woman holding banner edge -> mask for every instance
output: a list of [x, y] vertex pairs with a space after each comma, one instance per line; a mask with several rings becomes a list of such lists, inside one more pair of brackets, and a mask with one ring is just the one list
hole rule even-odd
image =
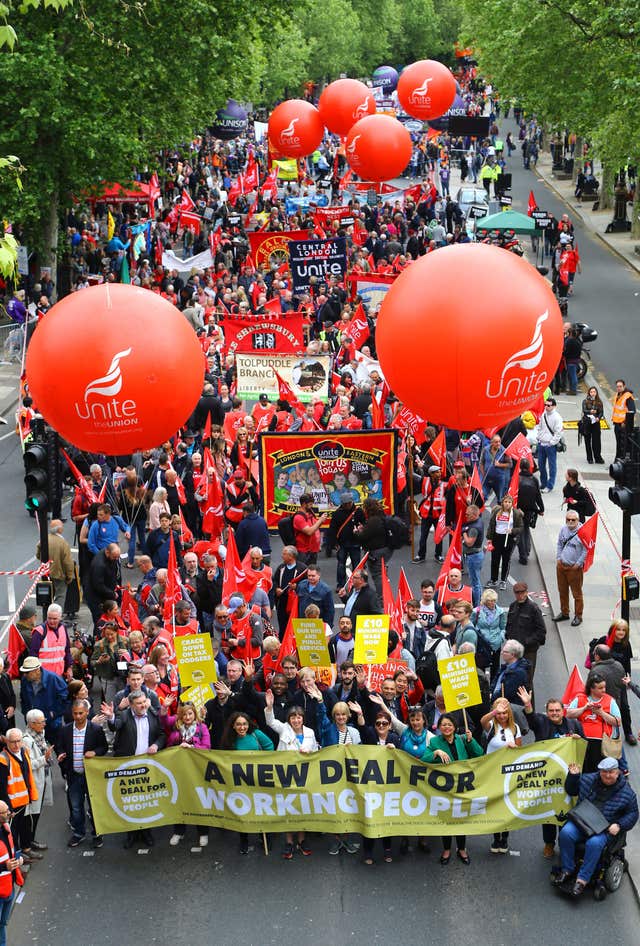
[[[235, 712], [229, 718], [226, 723], [221, 740], [221, 748], [225, 750], [248, 751], [274, 751], [273, 741], [253, 723], [248, 715], [242, 712]], [[249, 835], [245, 833], [239, 833], [240, 847], [240, 854], [246, 856], [249, 852]]]
[[[437, 724], [438, 734], [432, 738], [422, 757], [422, 761], [428, 763], [436, 763], [443, 760], [446, 765], [452, 761], [462, 761], [478, 757], [484, 754], [482, 748], [472, 736], [471, 732], [467, 730], [464, 737], [456, 733], [456, 721], [451, 714], [445, 713], [440, 716]], [[466, 865], [470, 865], [470, 858], [466, 849], [466, 836], [455, 836], [457, 857]], [[451, 836], [441, 836], [443, 849], [440, 859], [440, 863], [443, 867], [449, 864], [451, 855]], [[442, 753], [437, 759], [436, 755], [438, 749]]]
[[[494, 701], [490, 711], [481, 718], [480, 722], [487, 741], [486, 755], [506, 749], [513, 749], [521, 746], [522, 740], [521, 730], [515, 721], [510, 703], [504, 697], [500, 697]], [[494, 833], [490, 852], [498, 854], [508, 854], [508, 845], [509, 831]]]

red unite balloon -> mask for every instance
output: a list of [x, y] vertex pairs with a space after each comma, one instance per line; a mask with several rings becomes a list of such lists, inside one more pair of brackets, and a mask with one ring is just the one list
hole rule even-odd
[[397, 92], [398, 98], [404, 110], [413, 117], [425, 120], [431, 120], [442, 116], [452, 105], [456, 92], [456, 82], [450, 70], [441, 63], [433, 60], [421, 60], [406, 67], [402, 72], [398, 81]]
[[355, 79], [345, 78], [334, 81], [325, 88], [320, 97], [318, 105], [320, 116], [324, 124], [330, 131], [343, 137], [347, 135], [351, 128], [359, 119], [376, 113], [376, 104], [372, 91], [363, 83]]
[[382, 114], [374, 114], [361, 119], [352, 127], [346, 139], [345, 154], [350, 167], [364, 180], [379, 182], [388, 180], [401, 174], [408, 164], [412, 153], [412, 144], [410, 134], [396, 118]]
[[65, 440], [86, 451], [118, 455], [155, 447], [172, 436], [191, 414], [202, 391], [204, 371], [203, 352], [194, 331], [182, 314], [167, 300], [148, 290], [124, 284], [104, 284], [69, 295], [52, 307], [35, 331], [27, 352], [26, 367], [28, 385], [36, 407]]
[[296, 158], [308, 155], [315, 151], [321, 142], [324, 132], [322, 120], [317, 109], [307, 101], [296, 99], [292, 99], [281, 103], [272, 111], [268, 124], [268, 136], [277, 152], [284, 156]]
[[549, 386], [561, 359], [563, 344], [562, 316], [550, 286], [531, 264], [504, 249], [484, 244], [459, 244], [432, 252], [411, 264], [392, 285], [383, 301], [376, 328], [376, 349], [386, 380], [405, 405], [428, 421], [463, 431], [495, 427], [510, 421], [531, 407]]

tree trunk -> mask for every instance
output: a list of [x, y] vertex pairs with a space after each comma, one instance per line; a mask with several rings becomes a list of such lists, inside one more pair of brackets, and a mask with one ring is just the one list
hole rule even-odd
[[57, 191], [50, 196], [49, 211], [48, 217], [44, 220], [43, 233], [42, 267], [50, 268], [51, 276], [54, 283], [54, 287], [53, 302], [57, 299], [58, 295], [57, 276], [57, 258], [59, 231], [59, 200]]
[[635, 239], [640, 238], [640, 189], [637, 185], [634, 194], [634, 199], [631, 210], [631, 220], [632, 224], [631, 233], [631, 237]]
[[573, 174], [572, 177], [574, 183], [577, 179], [578, 175], [583, 167], [584, 159], [583, 161], [584, 141], [580, 135], [576, 135], [576, 140], [574, 154]]
[[613, 207], [613, 203], [612, 198], [614, 181], [610, 166], [603, 164], [602, 169], [602, 181], [600, 191], [600, 209], [609, 209]]

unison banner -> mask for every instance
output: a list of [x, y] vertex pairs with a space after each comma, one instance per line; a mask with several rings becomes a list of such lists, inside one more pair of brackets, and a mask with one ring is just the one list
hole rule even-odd
[[303, 403], [311, 401], [312, 397], [318, 397], [324, 400], [328, 398], [329, 381], [331, 368], [329, 355], [319, 355], [313, 356], [295, 355], [259, 354], [236, 354], [236, 360], [238, 397], [256, 401], [261, 393], [267, 393], [271, 400], [277, 400], [279, 396], [278, 382], [275, 374], [276, 370], [289, 385], [298, 399]]
[[289, 241], [289, 248], [290, 266], [294, 292], [299, 293], [308, 292], [311, 284], [311, 278], [315, 277], [320, 282], [326, 282], [330, 276], [336, 276], [341, 283], [346, 272], [346, 240], [343, 236], [330, 239], [299, 240]]
[[225, 318], [224, 327], [226, 348], [229, 353], [273, 352], [288, 354], [295, 354], [304, 350], [303, 324], [303, 315], [296, 313], [288, 313], [283, 317], [267, 316], [255, 316], [249, 319]]
[[333, 746], [308, 757], [289, 752], [223, 752], [172, 748], [151, 756], [85, 759], [85, 768], [97, 834], [188, 823], [248, 833], [258, 832], [311, 831], [330, 833], [358, 832], [367, 837], [418, 835], [482, 835], [552, 822], [563, 823], [573, 802], [563, 788], [569, 764], [584, 760], [585, 741], [566, 737], [447, 765], [426, 765], [405, 752], [374, 746]]
[[393, 514], [395, 509], [396, 455], [397, 432], [387, 430], [372, 432], [340, 432], [331, 437], [325, 432], [293, 433], [265, 433], [259, 435], [260, 490], [263, 514], [270, 529], [275, 529], [279, 520], [285, 515], [299, 511], [299, 498], [304, 493], [312, 494], [315, 506], [321, 511], [333, 511], [340, 505], [342, 493], [349, 490], [355, 503], [360, 504], [370, 497], [382, 503], [387, 514]]

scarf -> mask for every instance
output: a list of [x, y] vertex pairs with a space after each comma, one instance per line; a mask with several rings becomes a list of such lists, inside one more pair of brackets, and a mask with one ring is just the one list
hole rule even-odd
[[182, 737], [182, 741], [192, 743], [197, 729], [197, 722], [195, 722], [188, 726], [182, 724], [178, 724], [177, 727], [178, 731]]

